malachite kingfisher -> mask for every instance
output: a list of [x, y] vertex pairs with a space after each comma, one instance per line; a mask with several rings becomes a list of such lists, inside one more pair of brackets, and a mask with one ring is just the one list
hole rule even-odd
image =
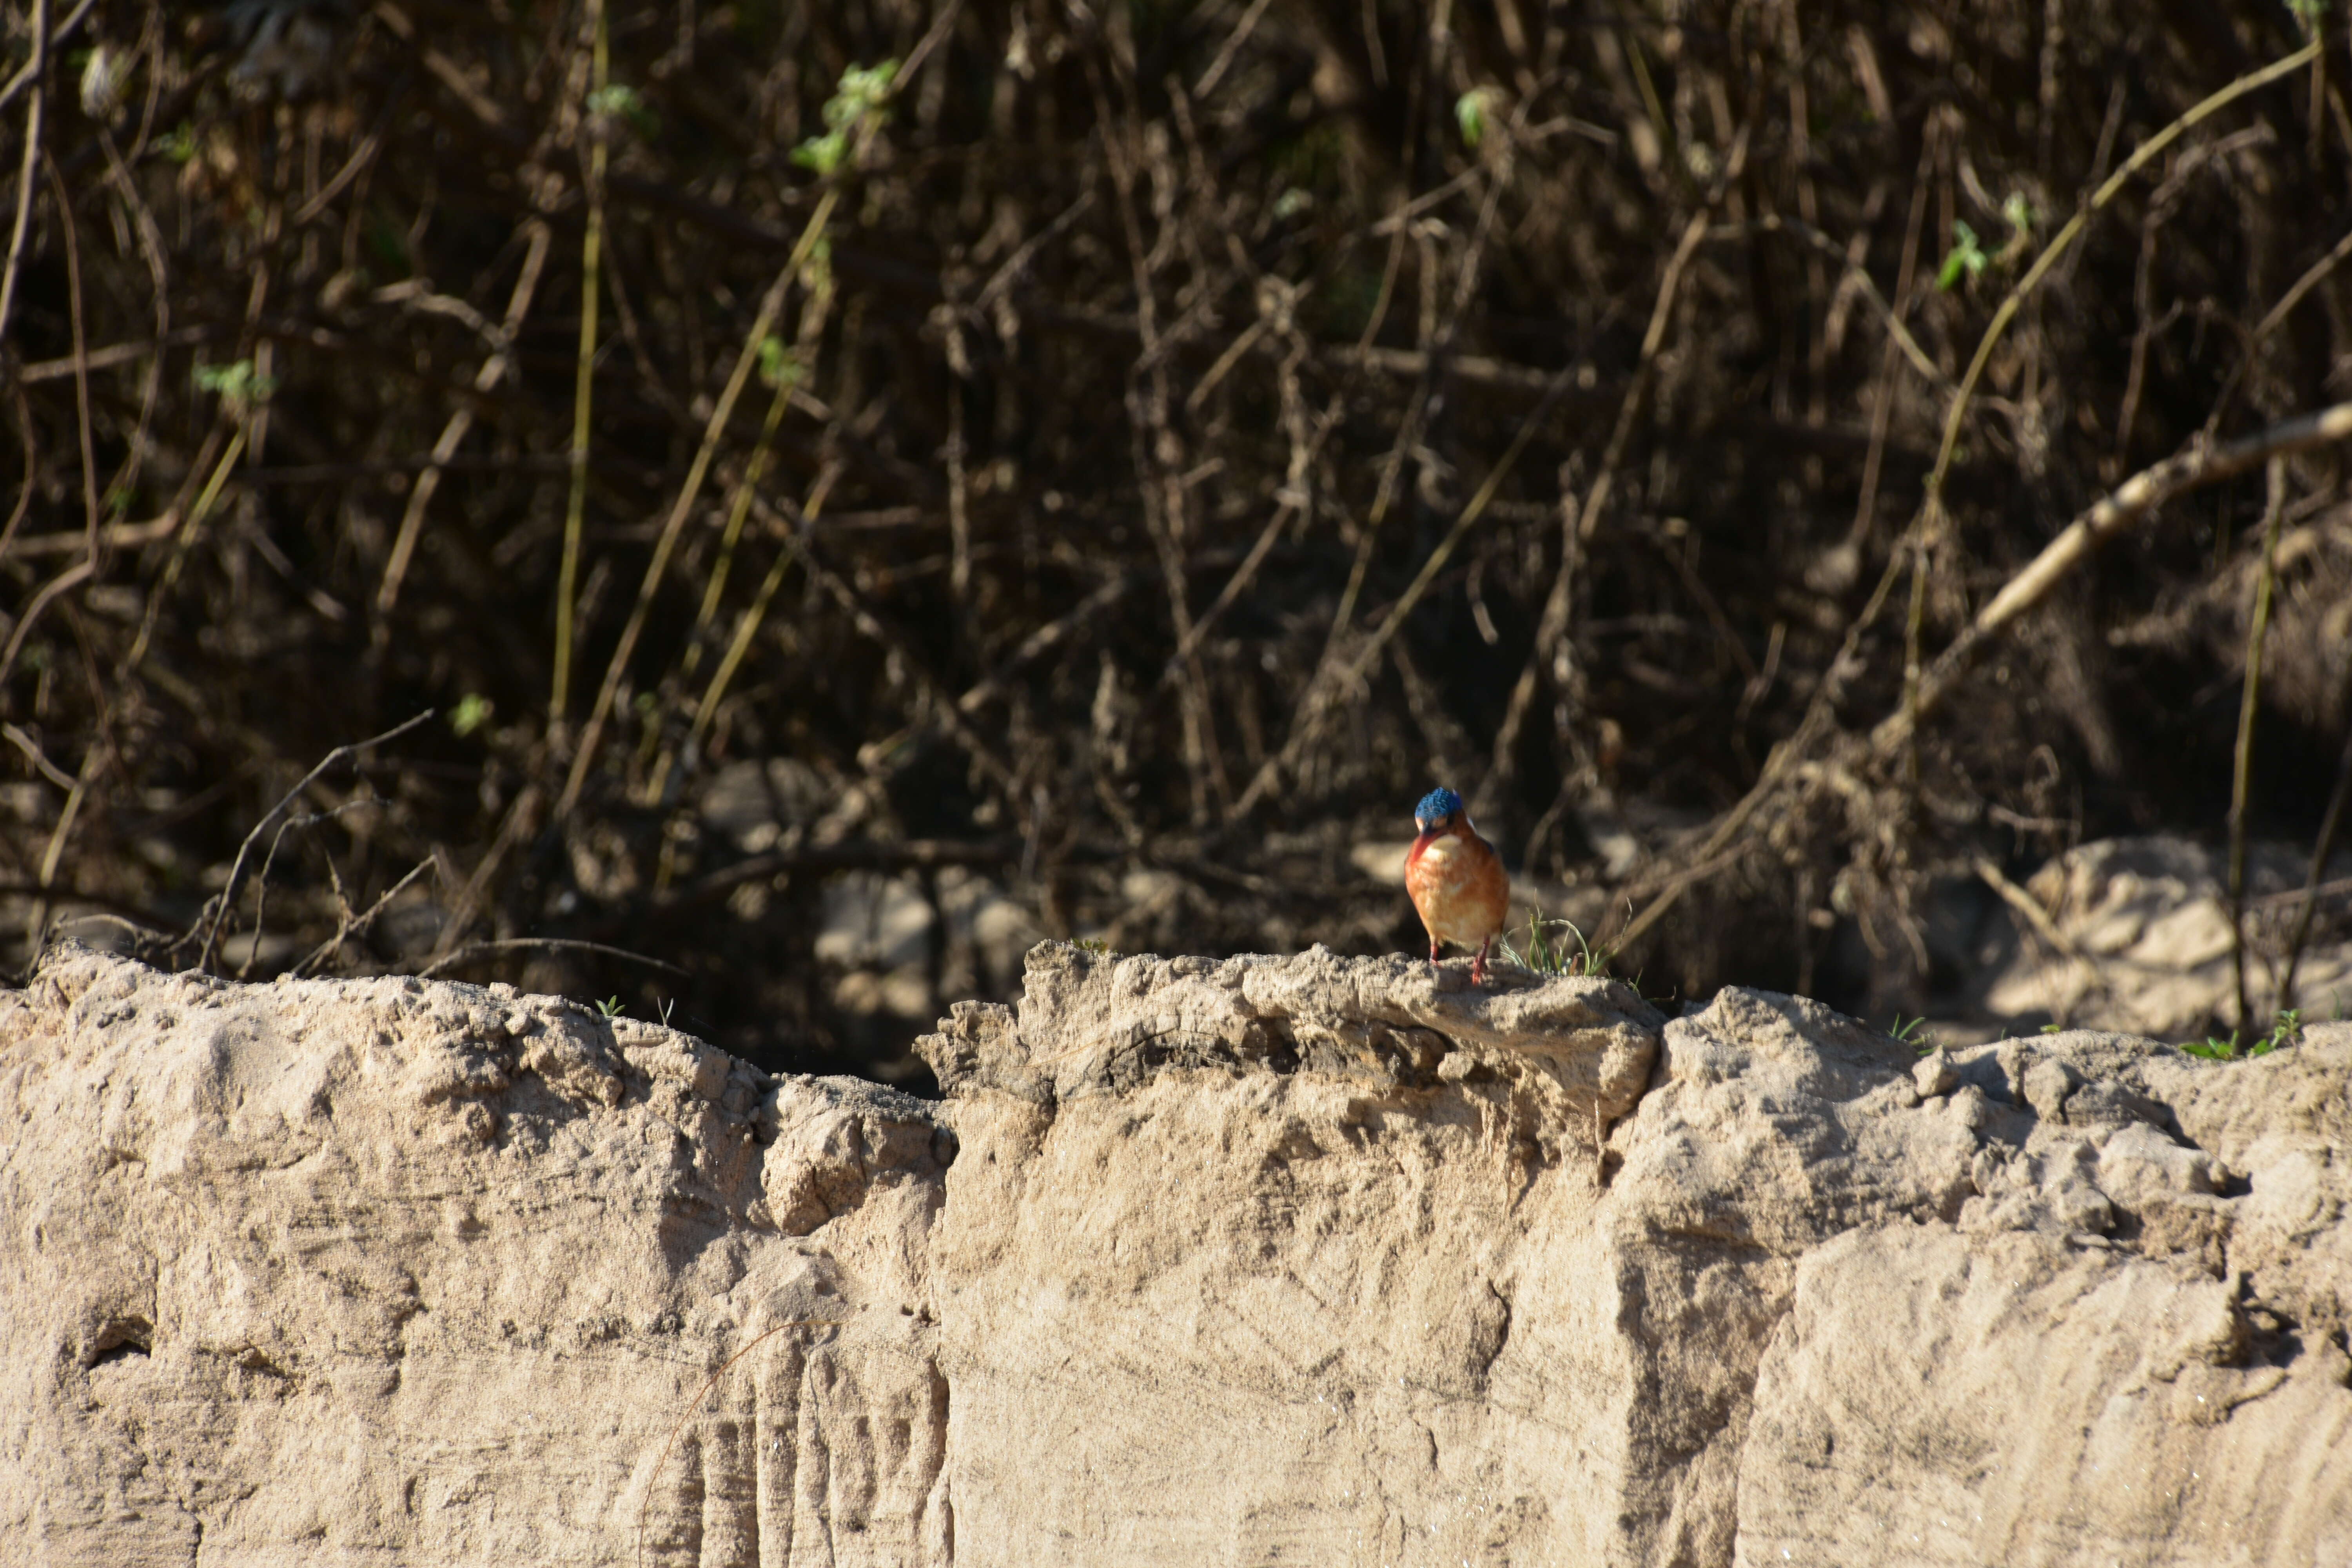
[[1452, 789], [1439, 786], [1423, 798], [1414, 811], [1419, 835], [1405, 857], [1404, 872], [1408, 893], [1429, 934], [1431, 961], [1437, 964], [1445, 942], [1475, 950], [1471, 977], [1474, 984], [1485, 984], [1489, 949], [1507, 921], [1509, 895], [1509, 879], [1495, 849], [1475, 831], [1461, 797]]

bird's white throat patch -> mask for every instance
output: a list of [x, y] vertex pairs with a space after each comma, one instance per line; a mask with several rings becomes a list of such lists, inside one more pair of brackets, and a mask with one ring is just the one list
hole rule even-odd
[[1462, 839], [1449, 835], [1433, 839], [1422, 853], [1421, 862], [1424, 865], [1457, 875], [1469, 865], [1469, 858], [1465, 852], [1467, 847]]

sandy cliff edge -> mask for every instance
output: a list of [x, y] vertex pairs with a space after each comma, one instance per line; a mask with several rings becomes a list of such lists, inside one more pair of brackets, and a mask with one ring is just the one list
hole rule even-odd
[[233, 985], [63, 949], [0, 1015], [0, 1561], [70, 1563], [636, 1562], [685, 1563], [2341, 1563], [2352, 1560], [2350, 1027], [2320, 1026], [2294, 1050], [2221, 1066], [2116, 1035], [2053, 1035], [1926, 1057], [1807, 1001], [1737, 989], [1672, 1022], [1611, 981], [1510, 982], [1486, 992], [1404, 958], [1111, 958], [1050, 942], [1033, 952], [1018, 1007], [961, 1004], [922, 1047], [948, 1096], [937, 1105], [851, 1080], [769, 1077], [681, 1034], [507, 990], [394, 980]]

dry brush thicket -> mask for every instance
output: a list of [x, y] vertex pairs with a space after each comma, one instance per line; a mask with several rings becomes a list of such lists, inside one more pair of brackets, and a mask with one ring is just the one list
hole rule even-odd
[[[1879, 5], [831, 0], [824, 4], [31, 0], [5, 19], [6, 518], [0, 537], [7, 963], [21, 968], [53, 921], [226, 971], [427, 969], [619, 996], [777, 1066], [893, 1051], [948, 998], [1009, 988], [1004, 953], [1030, 930], [1193, 951], [1410, 945], [1410, 911], [1349, 858], [1444, 780], [1533, 876], [1576, 884], [1652, 992], [1760, 981], [1879, 1008], [1949, 984], [1936, 889], [2115, 831], [2217, 832], [2229, 811], [2250, 631], [2265, 626], [2242, 822], [2309, 847], [2339, 777], [2352, 660], [2352, 531], [2335, 426], [2261, 436], [2345, 399], [2352, 126], [2340, 6]], [[796, 159], [852, 68], [898, 68], [834, 153]], [[2076, 518], [2110, 537], [2008, 601], [1996, 596]], [[320, 757], [432, 709], [436, 718], [310, 776]], [[918, 984], [895, 1002], [876, 969], [898, 932]]]

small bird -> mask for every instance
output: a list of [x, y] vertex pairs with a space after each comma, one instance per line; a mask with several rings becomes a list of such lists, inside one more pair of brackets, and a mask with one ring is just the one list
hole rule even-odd
[[1414, 811], [1419, 835], [1405, 858], [1404, 873], [1408, 892], [1429, 934], [1431, 961], [1437, 964], [1445, 942], [1475, 949], [1472, 984], [1485, 984], [1489, 948], [1507, 918], [1509, 879], [1495, 849], [1475, 831], [1460, 796], [1452, 789], [1440, 786], [1423, 798]]

